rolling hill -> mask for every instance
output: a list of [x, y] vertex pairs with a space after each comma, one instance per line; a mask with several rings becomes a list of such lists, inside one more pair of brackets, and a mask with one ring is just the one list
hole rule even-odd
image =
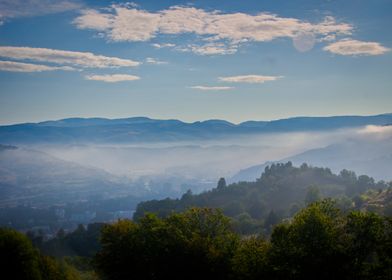
[[119, 196], [132, 193], [142, 192], [141, 188], [137, 190], [131, 188], [133, 187], [128, 181], [121, 177], [117, 177], [100, 169], [87, 167], [71, 162], [58, 159], [45, 153], [30, 149], [1, 145], [0, 148], [0, 206], [7, 206], [19, 204], [36, 205], [41, 205], [81, 201], [89, 199], [106, 197], [107, 198]]

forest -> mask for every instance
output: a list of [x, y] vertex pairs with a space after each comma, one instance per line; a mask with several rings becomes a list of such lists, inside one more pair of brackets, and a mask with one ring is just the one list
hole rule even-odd
[[284, 164], [274, 164], [267, 167], [257, 182], [244, 182], [228, 185], [222, 177], [214, 190], [195, 195], [188, 191], [179, 199], [168, 199], [140, 203], [133, 220], [121, 219], [113, 223], [96, 223], [85, 226], [81, 225], [72, 233], [60, 229], [54, 238], [47, 240], [35, 232], [21, 233], [9, 228], [0, 228], [0, 252], [4, 275], [13, 275], [14, 279], [197, 279], [210, 276], [216, 279], [359, 279], [392, 279], [392, 220], [391, 216], [392, 188], [390, 183], [377, 182], [365, 175], [358, 176], [353, 172], [344, 170], [337, 176], [328, 169], [311, 167], [305, 164], [296, 168], [289, 162]]
[[[350, 211], [344, 214], [330, 198], [311, 204], [297, 213], [292, 219], [275, 225], [269, 238], [261, 235], [242, 236], [234, 231], [230, 219], [217, 209], [205, 208], [193, 208], [181, 213], [173, 213], [164, 218], [160, 218], [153, 214], [147, 214], [137, 221], [123, 220], [102, 226], [100, 236], [91, 234], [95, 230], [79, 228], [69, 235], [58, 234], [52, 245], [71, 245], [69, 249], [80, 248], [69, 256], [61, 258], [44, 255], [45, 244], [36, 244], [41, 250], [33, 247], [32, 242], [27, 236], [10, 229], [1, 228], [0, 233], [0, 251], [4, 275], [14, 275], [13, 279], [197, 279], [204, 277], [219, 279], [308, 279], [314, 278], [323, 279], [392, 279], [392, 219], [370, 212]], [[82, 257], [77, 254], [91, 256]], [[96, 240], [100, 241], [90, 246]]]
[[178, 199], [151, 200], [139, 203], [133, 218], [138, 219], [148, 212], [155, 213], [160, 217], [165, 217], [173, 212], [181, 212], [192, 207], [222, 208], [223, 213], [232, 218], [234, 226], [238, 232], [245, 235], [261, 233], [270, 234], [273, 225], [282, 220], [290, 218], [305, 206], [323, 198], [334, 198], [337, 207], [343, 211], [351, 209], [358, 210], [367, 209], [382, 214], [392, 215], [391, 195], [387, 190], [392, 186], [392, 182], [376, 181], [371, 177], [364, 175], [357, 176], [355, 172], [344, 169], [339, 174], [335, 174], [328, 168], [313, 167], [304, 163], [300, 167], [296, 167], [290, 162], [285, 163], [277, 163], [266, 167], [260, 178], [253, 182], [242, 182], [226, 185], [225, 179], [221, 177], [215, 189], [194, 195], [190, 190]]

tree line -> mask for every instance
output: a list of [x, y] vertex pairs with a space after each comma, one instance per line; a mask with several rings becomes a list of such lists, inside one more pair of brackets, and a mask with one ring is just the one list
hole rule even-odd
[[[343, 213], [332, 200], [326, 199], [311, 204], [298, 212], [295, 216], [276, 225], [268, 238], [261, 235], [241, 236], [233, 230], [231, 220], [218, 209], [204, 208], [193, 208], [181, 213], [173, 213], [161, 219], [156, 214], [146, 214], [137, 221], [123, 220], [102, 226], [100, 238], [100, 249], [93, 255], [91, 264], [95, 272], [84, 279], [201, 279], [205, 278], [228, 279], [392, 279], [392, 219], [372, 212], [351, 211]], [[32, 246], [31, 242], [26, 236], [13, 230], [2, 228], [0, 232], [0, 251], [3, 267], [2, 275], [12, 275], [14, 279], [82, 279], [81, 276], [72, 270], [72, 265], [62, 263], [50, 257], [45, 256]]]
[[[282, 220], [291, 217], [301, 209], [310, 203], [320, 199], [330, 197], [335, 199], [340, 210], [360, 209], [366, 205], [366, 200], [376, 192], [392, 189], [392, 182], [377, 181], [366, 175], [357, 176], [355, 172], [343, 169], [339, 174], [335, 174], [328, 168], [313, 167], [303, 163], [300, 167], [293, 166], [291, 162], [273, 164], [267, 167], [256, 182], [240, 182], [228, 185], [223, 177], [219, 180], [216, 188], [199, 194], [194, 194], [189, 190], [180, 198], [176, 199], [168, 198], [160, 200], [152, 200], [139, 203], [134, 215], [135, 221], [149, 212], [155, 213], [160, 217], [165, 217], [174, 212], [182, 212], [189, 208], [194, 207], [221, 208], [224, 214], [232, 218], [236, 227], [236, 231], [242, 234], [252, 234], [259, 233], [270, 234], [273, 225]], [[392, 201], [384, 207], [373, 207], [372, 211], [383, 213], [384, 209], [392, 214]]]

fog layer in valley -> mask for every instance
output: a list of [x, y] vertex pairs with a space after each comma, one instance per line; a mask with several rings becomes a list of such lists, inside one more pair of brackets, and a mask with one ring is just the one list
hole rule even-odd
[[127, 145], [109, 144], [99, 145], [95, 144], [61, 145], [25, 145], [12, 148], [3, 146], [0, 156], [0, 170], [1, 204], [6, 205], [29, 203], [43, 205], [47, 203], [101, 199], [129, 195], [143, 199], [147, 197], [155, 198], [180, 196], [189, 189], [196, 193], [213, 188], [220, 177], [226, 177], [229, 182], [242, 181], [253, 181], [259, 177], [267, 164], [277, 161], [292, 161], [296, 166], [305, 162], [313, 166], [330, 167], [335, 173], [345, 168], [380, 179], [391, 180], [392, 168], [392, 126], [368, 126], [359, 128], [343, 129], [323, 132], [279, 133], [239, 136], [207, 141], [158, 143], [134, 143]]
[[[38, 146], [34, 148], [61, 159], [77, 163], [86, 166], [102, 169], [114, 175], [125, 176], [133, 180], [146, 176], [161, 176], [165, 177], [176, 176], [192, 179], [198, 178], [208, 180], [215, 180], [222, 176], [231, 177], [242, 169], [269, 161], [274, 161], [294, 157], [305, 152], [345, 145], [350, 152], [344, 160], [351, 165], [340, 167], [354, 169], [359, 165], [354, 162], [359, 158], [370, 161], [383, 157], [391, 157], [392, 150], [391, 146], [392, 128], [388, 126], [369, 126], [357, 129], [343, 129], [325, 132], [279, 133], [227, 138], [223, 140], [210, 141], [179, 142], [124, 145], [96, 145]], [[317, 162], [323, 166], [336, 165], [334, 161], [339, 160], [339, 154], [335, 151], [329, 159], [328, 155], [320, 158]], [[377, 173], [378, 179], [391, 179], [389, 173]], [[309, 156], [303, 158], [312, 162], [316, 159]], [[359, 171], [366, 172], [366, 166], [362, 166]], [[378, 167], [369, 165], [375, 171]]]

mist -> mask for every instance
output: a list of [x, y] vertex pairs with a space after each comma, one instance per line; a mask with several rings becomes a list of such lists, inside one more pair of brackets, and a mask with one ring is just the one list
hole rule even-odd
[[77, 163], [81, 165], [102, 169], [117, 176], [124, 176], [133, 180], [147, 176], [158, 176], [163, 177], [178, 176], [189, 179], [202, 178], [208, 180], [216, 180], [220, 177], [232, 176], [242, 169], [269, 161], [275, 161], [292, 157], [310, 150], [324, 148], [334, 144], [351, 142], [362, 143], [373, 143], [386, 142], [392, 135], [391, 127], [367, 126], [356, 129], [340, 129], [332, 131], [316, 132], [274, 133], [229, 137], [222, 139], [203, 141], [190, 141], [143, 143], [128, 145], [111, 144], [99, 145], [94, 144], [72, 145], [43, 145], [33, 147], [60, 159]]
[[78, 200], [88, 200], [92, 197], [100, 198], [119, 197], [130, 195], [137, 197], [179, 197], [190, 188], [196, 194], [215, 187], [220, 177], [225, 177], [229, 182], [254, 181], [260, 177], [266, 165], [276, 162], [292, 161], [296, 166], [305, 163], [313, 166], [326, 167], [337, 173], [344, 169], [352, 170], [359, 174], [366, 174], [378, 180], [392, 180], [392, 128], [388, 126], [365, 126], [360, 128], [341, 129], [318, 132], [273, 133], [220, 138], [209, 140], [119, 144], [47, 144], [18, 146], [17, 150], [6, 148], [0, 154], [0, 184], [3, 188], [2, 204], [8, 205], [21, 200], [38, 204], [50, 201], [64, 202]]

